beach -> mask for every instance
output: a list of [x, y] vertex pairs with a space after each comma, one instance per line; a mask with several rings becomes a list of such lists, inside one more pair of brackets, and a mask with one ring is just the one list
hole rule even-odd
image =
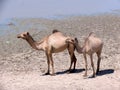
[[[82, 16], [76, 16], [59, 19], [55, 19], [35, 18], [30, 18], [16, 19], [18, 18], [13, 19], [14, 22], [11, 21], [12, 24], [6, 24], [4, 30], [8, 30], [8, 33], [4, 32], [0, 35], [0, 43], [1, 41], [0, 48], [0, 90], [57, 90], [92, 90], [120, 90], [120, 35], [120, 16], [118, 15], [110, 14], [106, 14], [104, 15]], [[78, 54], [75, 50], [75, 55], [77, 58], [76, 72], [68, 74], [66, 71], [69, 68], [70, 64], [70, 58], [67, 50], [64, 51], [59, 53], [54, 53], [53, 56], [56, 76], [45, 75], [42, 75], [47, 72], [47, 59], [44, 51], [38, 51], [33, 49], [25, 40], [19, 39], [18, 40], [17, 35], [23, 32], [29, 32], [33, 38], [37, 41], [39, 41], [46, 36], [52, 34], [53, 29], [56, 29], [63, 33], [67, 36], [73, 37], [73, 38], [77, 37], [81, 45], [83, 45], [85, 39], [89, 34], [90, 32], [94, 32], [98, 38], [99, 36], [104, 43], [103, 48], [101, 56], [102, 56], [101, 61], [99, 74], [94, 78], [89, 78], [92, 74], [92, 69], [90, 60], [88, 55], [88, 77], [84, 78], [83, 76], [85, 72], [85, 69], [84, 58], [82, 54]], [[96, 69], [97, 61], [97, 57], [95, 53], [93, 56], [95, 67]], [[4, 28], [0, 28], [1, 31]]]

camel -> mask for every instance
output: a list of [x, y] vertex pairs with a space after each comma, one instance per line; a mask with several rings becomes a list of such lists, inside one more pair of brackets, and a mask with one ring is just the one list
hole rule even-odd
[[[85, 40], [83, 47], [80, 46], [77, 38], [73, 39], [75, 40], [71, 39], [67, 39], [66, 41], [67, 43], [71, 43], [75, 44], [76, 50], [79, 54], [83, 54], [85, 61], [85, 73], [84, 75], [86, 78], [87, 74], [87, 58], [86, 54], [88, 54], [90, 56], [91, 64], [93, 70], [93, 74], [92, 77], [95, 77], [96, 74], [98, 74], [100, 66], [101, 57], [101, 53], [103, 45], [103, 42], [97, 37], [96, 36], [92, 31], [87, 38]], [[97, 65], [97, 69], [95, 74], [95, 72], [93, 58], [93, 54], [96, 53], [98, 58]]]
[[[66, 36], [64, 34], [57, 30], [53, 30], [52, 34], [49, 35], [45, 37], [39, 41], [35, 41], [29, 33], [30, 32], [25, 32], [18, 35], [17, 38], [21, 38], [25, 40], [29, 43], [31, 47], [37, 50], [41, 50], [45, 52], [47, 59], [48, 69], [46, 74], [45, 72], [45, 75], [55, 75], [54, 70], [54, 64], [52, 56], [53, 53], [56, 53], [61, 52], [66, 49], [68, 50], [70, 56], [71, 62], [68, 72], [71, 72], [72, 71], [71, 68], [74, 62], [74, 66], [73, 71], [75, 70], [76, 64], [77, 59], [76, 58], [74, 53], [75, 47], [73, 44], [68, 44], [64, 41], [67, 41], [65, 40], [72, 37]], [[51, 74], [50, 73], [50, 65], [52, 66], [52, 70]]]

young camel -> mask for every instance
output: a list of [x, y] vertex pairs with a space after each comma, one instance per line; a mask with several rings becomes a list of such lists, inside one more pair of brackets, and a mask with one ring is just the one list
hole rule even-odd
[[88, 54], [90, 56], [91, 64], [93, 70], [93, 74], [92, 77], [95, 77], [95, 72], [93, 58], [93, 54], [96, 53], [98, 58], [97, 65], [96, 75], [97, 73], [98, 75], [100, 65], [101, 57], [101, 53], [103, 45], [103, 42], [97, 37], [95, 35], [92, 31], [87, 38], [85, 40], [83, 47], [80, 46], [76, 37], [75, 40], [71, 39], [67, 39], [66, 42], [75, 44], [77, 52], [81, 54], [83, 54], [85, 61], [85, 74], [84, 75], [86, 78], [87, 74], [87, 59], [86, 54]]
[[18, 36], [16, 37], [21, 38], [25, 40], [29, 43], [31, 47], [37, 50], [41, 50], [45, 51], [46, 57], [47, 55], [47, 59], [48, 69], [46, 74], [45, 72], [45, 75], [49, 75], [50, 73], [50, 64], [52, 67], [52, 71], [51, 75], [55, 75], [54, 72], [54, 64], [52, 56], [52, 53], [56, 53], [61, 52], [66, 49], [68, 50], [70, 56], [71, 62], [70, 67], [68, 71], [70, 72], [71, 70], [71, 68], [74, 62], [74, 66], [73, 70], [75, 70], [76, 62], [77, 60], [74, 53], [75, 47], [74, 45], [69, 43], [69, 44], [65, 42], [66, 40], [67, 39], [71, 37], [67, 37], [57, 30], [53, 30], [52, 34], [48, 36], [47, 36], [40, 41], [39, 42], [35, 41], [32, 37], [28, 32], [24, 32], [24, 33], [18, 35]]

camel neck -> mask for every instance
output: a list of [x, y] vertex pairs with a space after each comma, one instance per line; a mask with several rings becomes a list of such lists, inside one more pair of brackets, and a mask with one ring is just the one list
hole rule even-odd
[[83, 48], [77, 43], [75, 44], [77, 52], [81, 54], [82, 52], [83, 54]]
[[30, 36], [28, 37], [30, 38], [25, 40], [30, 44], [31, 47], [38, 50], [37, 46], [37, 42]]

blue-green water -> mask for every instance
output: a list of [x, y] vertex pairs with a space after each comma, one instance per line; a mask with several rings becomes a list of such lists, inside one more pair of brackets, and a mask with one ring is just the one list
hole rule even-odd
[[[3, 36], [15, 33], [16, 34], [17, 34], [24, 31], [28, 31], [32, 29], [38, 30], [42, 30], [46, 28], [45, 27], [39, 24], [34, 24], [34, 22], [32, 22], [28, 21], [30, 22], [26, 21], [30, 19], [10, 19], [8, 20], [7, 20], [4, 22], [0, 24], [0, 36]], [[24, 23], [24, 21], [26, 22], [28, 23]]]
[[15, 31], [12, 27], [18, 24], [13, 20], [11, 19], [6, 19], [4, 22], [0, 23], [0, 36], [7, 34], [12, 33]]
[[8, 33], [12, 33], [12, 31], [8, 25], [0, 25], [0, 36], [3, 35], [7, 34]]

